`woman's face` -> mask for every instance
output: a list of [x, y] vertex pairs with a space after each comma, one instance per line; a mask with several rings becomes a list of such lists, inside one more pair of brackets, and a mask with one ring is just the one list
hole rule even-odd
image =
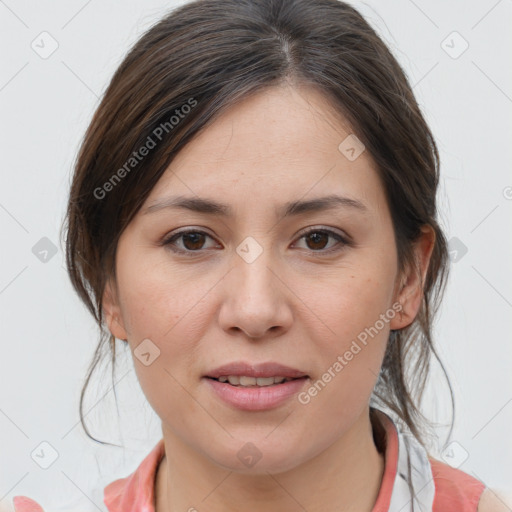
[[[286, 471], [318, 455], [367, 417], [368, 403], [380, 369], [390, 329], [397, 329], [411, 322], [419, 305], [419, 295], [394, 294], [399, 280], [393, 227], [383, 188], [370, 155], [351, 137], [349, 125], [333, 115], [332, 108], [316, 90], [285, 87], [267, 89], [229, 109], [179, 153], [119, 240], [117, 255], [117, 299], [107, 291], [104, 306], [111, 330], [119, 338], [128, 338], [140, 384], [151, 406], [161, 418], [164, 436], [225, 468], [241, 472]], [[282, 365], [297, 371], [295, 380], [266, 387], [273, 380], [241, 380], [259, 387], [242, 387], [213, 380], [210, 376], [286, 376], [287, 370], [264, 364]], [[214, 202], [223, 205], [225, 213], [209, 208], [166, 206], [178, 196], [182, 199]], [[310, 202], [327, 196], [339, 198], [328, 202]], [[214, 370], [232, 363], [231, 369]]]

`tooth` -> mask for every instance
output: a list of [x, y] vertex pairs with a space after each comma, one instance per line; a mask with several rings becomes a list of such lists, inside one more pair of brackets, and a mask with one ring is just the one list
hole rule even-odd
[[256, 378], [256, 384], [259, 386], [266, 386], [273, 385], [275, 381], [275, 378], [273, 377], [269, 377], [267, 378]]
[[237, 376], [228, 376], [227, 378], [230, 384], [233, 385], [239, 385], [240, 383], [240, 378]]
[[258, 377], [258, 378], [246, 376], [221, 376], [217, 379], [221, 382], [228, 382], [232, 385], [237, 386], [242, 386], [246, 387], [259, 386], [263, 387], [278, 384], [292, 380], [292, 378], [286, 378], [281, 376], [271, 377]]
[[244, 386], [256, 385], [256, 378], [252, 377], [242, 376], [239, 377], [239, 382], [236, 383], [241, 385]]

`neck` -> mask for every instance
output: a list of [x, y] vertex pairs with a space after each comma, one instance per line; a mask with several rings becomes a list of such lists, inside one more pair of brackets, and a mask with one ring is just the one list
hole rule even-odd
[[155, 490], [156, 512], [194, 511], [207, 508], [211, 512], [232, 512], [250, 507], [251, 512], [296, 511], [298, 507], [309, 512], [371, 512], [377, 498], [384, 470], [384, 458], [375, 445], [372, 426], [367, 409], [347, 432], [327, 449], [313, 458], [290, 470], [279, 474], [251, 475], [235, 473], [222, 468], [184, 444], [170, 431], [164, 431], [164, 442], [166, 455], [161, 461], [157, 472]]

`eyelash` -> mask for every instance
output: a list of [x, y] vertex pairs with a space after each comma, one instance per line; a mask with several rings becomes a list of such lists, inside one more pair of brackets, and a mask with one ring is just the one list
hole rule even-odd
[[[340, 248], [335, 246], [325, 250], [310, 250], [314, 256], [320, 256], [344, 250], [347, 247], [352, 245], [350, 240], [331, 230], [323, 228], [312, 228], [301, 234], [298, 240], [304, 238], [313, 233], [320, 233], [329, 235], [336, 239], [341, 244]], [[187, 234], [202, 234], [213, 239], [213, 237], [204, 231], [198, 230], [190, 229], [188, 230], [184, 230], [165, 238], [160, 245], [164, 246], [168, 246], [170, 250], [176, 253], [192, 257], [204, 250], [200, 249], [195, 251], [179, 249], [173, 246], [174, 241]]]

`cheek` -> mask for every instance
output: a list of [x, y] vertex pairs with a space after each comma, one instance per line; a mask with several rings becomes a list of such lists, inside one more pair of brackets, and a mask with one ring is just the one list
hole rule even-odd
[[314, 377], [323, 381], [318, 384], [317, 406], [320, 414], [323, 406], [328, 410], [332, 405], [341, 414], [349, 408], [353, 410], [366, 402], [372, 391], [379, 373], [386, 347], [390, 328], [390, 322], [396, 313], [391, 307], [391, 303], [394, 275], [392, 271], [394, 262], [387, 252], [380, 259], [359, 257], [357, 263], [337, 271], [323, 282], [315, 282], [314, 287], [310, 286], [308, 298], [311, 309], [315, 314], [310, 316], [308, 337], [316, 342], [320, 373]]
[[163, 353], [149, 366], [145, 366], [136, 362], [135, 368], [140, 387], [151, 407], [162, 421], [176, 429], [184, 432], [190, 428], [190, 418], [196, 417], [198, 413], [196, 402], [187, 391], [183, 375], [179, 375]]
[[[384, 316], [388, 310], [388, 294], [381, 282], [367, 279], [357, 282], [355, 278], [344, 282], [344, 286], [331, 291], [318, 312], [322, 322], [315, 320], [316, 325], [311, 327], [310, 337], [315, 340], [320, 357], [319, 372], [312, 380], [310, 388], [306, 389], [301, 403], [308, 402], [315, 417], [323, 417], [333, 433], [343, 427], [348, 418], [355, 418], [367, 404], [378, 378], [388, 339], [391, 319]], [[326, 324], [330, 329], [320, 328], [319, 324]], [[322, 336], [321, 332], [329, 332], [329, 336]]]
[[[124, 291], [123, 300], [123, 315], [130, 327], [134, 338], [148, 337], [156, 342], [165, 344], [167, 339], [175, 337], [175, 333], [185, 330], [193, 332], [199, 328], [197, 318], [201, 316], [201, 309], [205, 295], [211, 285], [208, 279], [190, 279], [190, 273], [181, 271], [175, 266], [169, 264], [169, 260], [164, 251], [156, 251], [144, 253], [140, 256], [124, 260], [120, 273], [120, 280]], [[183, 340], [183, 335], [178, 337]]]
[[[356, 268], [345, 269], [335, 278], [323, 283], [317, 283], [313, 286], [309, 286], [307, 292], [308, 302], [311, 306], [311, 310], [316, 313], [317, 335], [321, 334], [322, 338], [331, 343], [335, 340], [340, 344], [335, 348], [342, 348], [343, 344], [348, 343], [366, 329], [371, 327], [379, 320], [380, 316], [391, 308], [392, 280], [383, 276], [378, 272], [370, 272]], [[390, 327], [388, 321], [383, 327], [379, 321], [378, 330], [385, 330]], [[329, 336], [325, 337], [325, 332], [329, 332]]]
[[[200, 300], [205, 294], [201, 287], [190, 285], [190, 280], [181, 279], [178, 273], [172, 274], [157, 266], [136, 272], [126, 273], [125, 278], [124, 310], [123, 315], [130, 327], [129, 338], [135, 370], [142, 390], [152, 408], [162, 420], [167, 421], [166, 417], [179, 409], [181, 414], [168, 418], [169, 423], [178, 426], [182, 423], [181, 418], [194, 414], [193, 401], [184, 389], [187, 385], [188, 369], [193, 368], [199, 340], [204, 337], [204, 318], [205, 302]], [[144, 357], [143, 353], [149, 353], [149, 357]]]
[[187, 277], [173, 269], [166, 268], [165, 264], [140, 264], [127, 258], [119, 268], [119, 280], [123, 290], [123, 319], [127, 328], [129, 341], [135, 368], [142, 390], [154, 410], [162, 417], [177, 406], [187, 408], [188, 401], [183, 399], [183, 389], [180, 383], [186, 385], [189, 378], [188, 370], [196, 365], [197, 348], [200, 340], [204, 338], [207, 325], [207, 291], [212, 285], [208, 279], [197, 279], [193, 282]]

